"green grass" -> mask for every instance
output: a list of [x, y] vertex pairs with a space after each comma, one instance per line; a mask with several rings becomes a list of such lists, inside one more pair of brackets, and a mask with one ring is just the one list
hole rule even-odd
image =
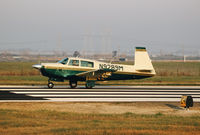
[[[101, 82], [96, 83], [99, 84], [114, 84], [119, 85], [123, 84], [128, 85], [179, 85], [184, 85], [182, 84], [191, 85], [199, 85], [200, 83], [200, 62], [153, 62], [153, 64], [157, 74], [155, 77], [146, 79], [138, 80], [117, 81]], [[0, 62], [0, 84], [19, 84], [33, 85], [46, 84], [48, 78], [44, 77], [40, 74], [38, 70], [32, 68], [32, 65], [38, 63], [36, 62]], [[124, 62], [121, 64], [130, 64], [128, 65], [135, 64], [132, 62]], [[59, 83], [57, 84], [61, 84], [63, 83]]]
[[62, 112], [47, 110], [35, 110], [31, 111], [27, 110], [16, 110], [12, 109], [8, 110], [0, 109], [0, 132], [3, 134], [65, 134], [76, 134], [80, 135], [85, 134], [90, 134], [97, 135], [108, 134], [112, 135], [117, 134], [147, 134], [151, 135], [156, 134], [185, 134], [189, 133], [192, 134], [196, 134], [200, 133], [200, 116], [181, 116], [165, 115], [161, 113], [154, 114], [150, 115], [142, 114], [136, 114], [128, 112], [123, 114], [90, 114], [78, 113]]

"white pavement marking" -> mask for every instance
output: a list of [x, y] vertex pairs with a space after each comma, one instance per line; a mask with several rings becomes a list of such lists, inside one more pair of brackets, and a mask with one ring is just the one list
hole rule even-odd
[[[133, 98], [135, 99], [131, 98], [69, 98], [65, 99], [57, 98], [47, 98], [48, 100], [53, 101], [58, 101], [63, 102], [61, 101], [72, 102], [180, 102], [180, 98]], [[193, 99], [194, 102], [200, 102], [200, 99]]]
[[[185, 87], [159, 86], [144, 86], [140, 87], [136, 86], [108, 86], [98, 87], [94, 89], [70, 89], [66, 88], [66, 89], [62, 87], [54, 89], [48, 89], [37, 86], [22, 87], [0, 86], [0, 92], [2, 91], [10, 93], [10, 97], [7, 97], [11, 99], [12, 100], [2, 100], [1, 97], [5, 96], [0, 94], [0, 102], [35, 102], [51, 102], [55, 101], [74, 102], [89, 102], [87, 101], [96, 102], [135, 102], [140, 101], [140, 102], [150, 101], [161, 102], [159, 101], [174, 102], [180, 102], [181, 96], [186, 94], [187, 95], [192, 95], [194, 102], [200, 102], [200, 87]], [[36, 98], [41, 98], [37, 100], [30, 98], [30, 100], [24, 99], [23, 98], [27, 96], [27, 98], [28, 96]], [[19, 96], [20, 98], [20, 94], [25, 95], [27, 95], [23, 97], [22, 98], [21, 96], [22, 100], [17, 100], [17, 96]], [[12, 93], [15, 94], [15, 97], [12, 97]], [[40, 100], [43, 99], [45, 100]]]
[[[181, 97], [181, 95], [29, 95], [27, 96], [38, 97], [42, 97], [46, 98], [53, 97], [70, 98], [80, 98], [89, 97], [94, 98], [92, 97], [96, 98], [94, 97], [101, 97], [103, 98], [106, 97], [104, 98], [108, 97], [113, 98], [117, 97], [121, 98], [134, 97], [132, 98], [140, 97], [144, 97], [148, 98], [153, 97], [161, 98], [159, 97], [164, 98], [174, 98]], [[195, 95], [193, 96], [191, 97], [200, 97]]]
[[14, 91], [13, 93], [20, 94], [43, 94], [47, 95], [54, 94], [110, 94], [114, 95], [112, 94], [116, 95], [123, 94], [121, 95], [126, 94], [126, 95], [137, 94], [155, 94], [159, 95], [158, 94], [162, 95], [166, 94], [171, 95], [169, 94], [178, 95], [184, 95], [189, 93], [193, 95], [200, 95], [200, 91], [198, 92], [192, 92], [194, 93], [188, 92], [180, 92], [182, 93], [178, 92], [105, 92], [107, 91], [101, 92], [36, 92], [38, 91], [34, 92], [28, 92], [30, 91], [24, 92], [18, 92]]

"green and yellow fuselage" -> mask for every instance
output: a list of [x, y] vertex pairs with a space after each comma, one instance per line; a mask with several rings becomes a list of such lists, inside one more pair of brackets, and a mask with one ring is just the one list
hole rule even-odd
[[[68, 62], [63, 64], [58, 62], [59, 63], [43, 63], [41, 64], [42, 66], [40, 70], [42, 74], [43, 75], [50, 78], [52, 80], [57, 81], [61, 81], [68, 80], [72, 77], [76, 76], [76, 78], [80, 81], [84, 81], [88, 78], [86, 77], [92, 78], [96, 78], [97, 81], [110, 80], [123, 80], [136, 79], [140, 79], [154, 76], [154, 72], [150, 71], [151, 70], [145, 71], [138, 71], [134, 69], [134, 66], [129, 65], [113, 64], [109, 63], [105, 63], [97, 61], [85, 59], [77, 58], [68, 58]], [[83, 66], [82, 67], [81, 62], [84, 61], [92, 63], [92, 66]], [[78, 61], [79, 64], [77, 65], [73, 65], [69, 63], [70, 60], [74, 60]], [[82, 73], [83, 74], [89, 72], [91, 72], [94, 71], [94, 74], [82, 75], [78, 75]], [[103, 71], [103, 73], [98, 73], [98, 75], [94, 75], [98, 70], [98, 72]], [[107, 73], [111, 73], [110, 74], [106, 76], [103, 75]]]
[[52, 88], [53, 87], [53, 83], [49, 81], [60, 81], [69, 80], [69, 81], [71, 88], [75, 88], [77, 85], [77, 81], [86, 81], [86, 88], [90, 88], [94, 87], [95, 83], [95, 81], [114, 80], [122, 80], [139, 79], [151, 77], [155, 75], [156, 74], [148, 54], [145, 47], [136, 47], [135, 56], [135, 63], [134, 65], [130, 65], [114, 64], [102, 62], [94, 60], [79, 58], [69, 57], [71, 58], [66, 58], [56, 63], [43, 63], [39, 65], [33, 65], [33, 67], [40, 70], [42, 74], [43, 75], [49, 78], [48, 88]]

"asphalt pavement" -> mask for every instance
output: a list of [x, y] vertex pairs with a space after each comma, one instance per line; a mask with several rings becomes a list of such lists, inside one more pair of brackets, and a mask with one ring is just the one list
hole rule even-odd
[[148, 102], [162, 102], [160, 101], [167, 102], [180, 102], [182, 95], [191, 95], [194, 102], [200, 102], [200, 87], [196, 86], [97, 86], [92, 89], [86, 89], [82, 86], [75, 89], [71, 89], [68, 87], [61, 86], [57, 86], [51, 90], [45, 86], [0, 86], [0, 102]]

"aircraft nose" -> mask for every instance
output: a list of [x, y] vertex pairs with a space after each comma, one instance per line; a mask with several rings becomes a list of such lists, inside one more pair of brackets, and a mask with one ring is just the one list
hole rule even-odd
[[31, 66], [36, 69], [41, 69], [42, 67], [42, 65], [38, 64], [34, 65]]

